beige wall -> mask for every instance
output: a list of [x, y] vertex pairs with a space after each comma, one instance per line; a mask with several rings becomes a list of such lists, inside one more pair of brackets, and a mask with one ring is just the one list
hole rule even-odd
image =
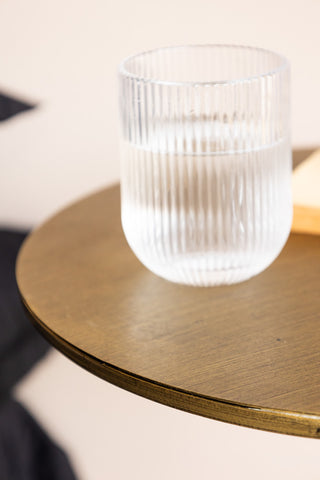
[[319, 86], [320, 82], [319, 42], [320, 0], [269, 0], [264, 2], [255, 0], [163, 0], [159, 1], [145, 0], [1, 0], [0, 5], [0, 87], [39, 102], [39, 112], [18, 117], [0, 127], [0, 162], [2, 174], [0, 178], [0, 221], [9, 223], [36, 224], [65, 203], [87, 192], [118, 180], [119, 176], [119, 164], [117, 144], [117, 103], [116, 70], [121, 59], [131, 53], [157, 46], [187, 43], [235, 43], [256, 45], [276, 50], [286, 55], [292, 63], [293, 145], [317, 145], [320, 141], [318, 114], [320, 110]]
[[[49, 0], [1, 0], [0, 8], [0, 87], [40, 103], [38, 112], [25, 114], [0, 125], [0, 223], [34, 225], [68, 202], [99, 187], [118, 181], [119, 167], [117, 144], [117, 107], [116, 68], [122, 58], [137, 51], [163, 45], [189, 43], [236, 43], [256, 45], [278, 51], [288, 56], [292, 63], [293, 141], [294, 146], [312, 146], [320, 143], [318, 115], [320, 110], [320, 79], [319, 40], [320, 0], [219, 0]], [[81, 480], [124, 480], [201, 479], [294, 480], [319, 478], [319, 447], [316, 441], [260, 432], [208, 420], [161, 406], [122, 391], [95, 378], [54, 352], [18, 387], [17, 394], [44, 424], [50, 433], [70, 452]]]

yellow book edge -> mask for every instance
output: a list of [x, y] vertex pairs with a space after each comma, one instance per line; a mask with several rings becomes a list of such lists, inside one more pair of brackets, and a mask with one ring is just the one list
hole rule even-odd
[[320, 235], [320, 208], [303, 206], [297, 205], [293, 205], [293, 220], [291, 230], [292, 232], [299, 233], [315, 234]]

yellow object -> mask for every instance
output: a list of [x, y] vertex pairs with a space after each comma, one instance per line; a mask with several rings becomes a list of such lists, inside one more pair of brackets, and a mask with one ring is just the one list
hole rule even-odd
[[292, 183], [293, 191], [293, 206], [294, 204], [292, 230], [294, 232], [316, 234], [320, 234], [320, 148], [314, 152], [294, 170]]

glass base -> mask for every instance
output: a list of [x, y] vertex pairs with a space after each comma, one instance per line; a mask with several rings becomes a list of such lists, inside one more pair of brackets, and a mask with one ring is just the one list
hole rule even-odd
[[155, 274], [169, 281], [180, 284], [205, 287], [223, 285], [228, 285], [241, 282], [249, 279], [265, 270], [275, 259], [278, 255], [272, 255], [272, 257], [263, 257], [250, 262], [247, 265], [237, 266], [231, 264], [227, 267], [230, 262], [226, 262], [227, 254], [224, 256], [219, 255], [218, 262], [216, 255], [212, 256], [194, 255], [188, 258], [172, 260], [168, 265], [149, 265], [145, 261], [141, 262], [151, 271]]

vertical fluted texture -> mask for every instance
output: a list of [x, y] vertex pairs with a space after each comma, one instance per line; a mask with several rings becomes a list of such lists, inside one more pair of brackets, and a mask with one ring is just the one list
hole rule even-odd
[[[291, 222], [290, 178], [291, 164], [289, 133], [288, 68], [278, 68], [279, 57], [268, 52], [234, 47], [212, 47], [208, 46], [159, 50], [129, 59], [126, 66], [129, 70], [120, 72], [120, 102], [123, 137], [122, 146], [122, 224], [129, 244], [137, 256], [150, 270], [172, 281], [197, 285], [211, 285], [236, 282], [248, 278], [266, 268], [279, 253], [287, 238]], [[220, 82], [213, 82], [218, 71]]]

